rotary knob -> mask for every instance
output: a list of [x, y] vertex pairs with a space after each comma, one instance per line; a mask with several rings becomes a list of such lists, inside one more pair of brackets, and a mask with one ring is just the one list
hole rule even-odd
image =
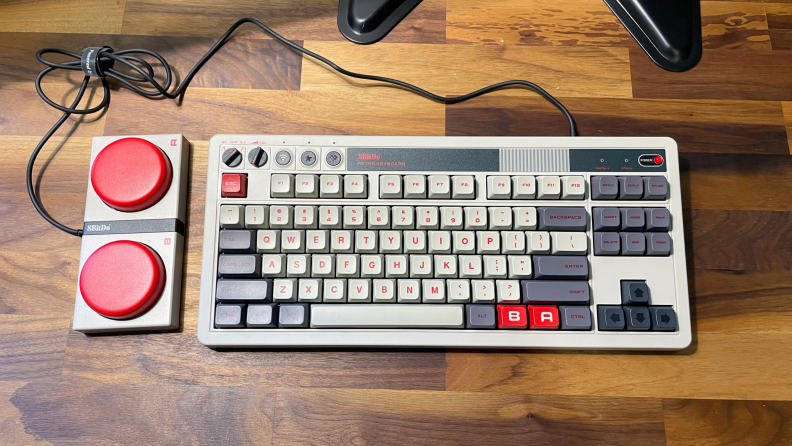
[[248, 160], [250, 164], [256, 167], [262, 167], [267, 164], [268, 160], [268, 156], [265, 150], [260, 147], [257, 147], [249, 151], [248, 156]]
[[225, 150], [222, 156], [222, 162], [229, 167], [237, 167], [242, 161], [243, 157], [239, 150], [235, 148], [230, 148]]
[[82, 298], [89, 307], [100, 315], [113, 319], [128, 319], [136, 317], [148, 311], [157, 301], [161, 295], [165, 286], [166, 272], [163, 261], [155, 251], [142, 243], [126, 240], [121, 240], [106, 244], [95, 251], [86, 261], [80, 273], [79, 286]]

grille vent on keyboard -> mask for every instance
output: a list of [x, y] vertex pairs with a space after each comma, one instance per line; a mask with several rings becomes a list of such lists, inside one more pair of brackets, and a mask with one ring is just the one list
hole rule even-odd
[[569, 150], [562, 148], [540, 148], [536, 149], [518, 148], [503, 148], [499, 150], [500, 172], [570, 172], [570, 165]]

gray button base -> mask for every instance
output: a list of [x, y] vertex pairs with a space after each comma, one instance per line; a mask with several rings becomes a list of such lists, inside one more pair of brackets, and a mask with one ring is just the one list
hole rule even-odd
[[235, 253], [254, 252], [255, 248], [253, 244], [254, 237], [253, 235], [253, 231], [247, 230], [221, 230], [219, 234], [219, 251], [225, 253]]
[[467, 323], [467, 328], [474, 329], [495, 329], [497, 325], [495, 307], [490, 305], [466, 305]]
[[539, 207], [537, 209], [539, 216], [539, 230], [579, 231], [585, 231], [587, 228], [587, 214], [585, 208], [561, 207]]
[[611, 306], [601, 305], [597, 307], [598, 317], [598, 329], [602, 331], [623, 330], [625, 327], [625, 323], [624, 312], [621, 306]]
[[521, 285], [523, 297], [522, 303], [527, 304], [588, 304], [590, 299], [589, 286], [588, 281], [555, 281], [533, 280], [522, 280]]
[[249, 280], [227, 279], [219, 279], [217, 282], [216, 299], [219, 301], [247, 301], [272, 302], [272, 279]]
[[215, 312], [215, 326], [218, 328], [240, 328], [244, 327], [243, 315], [245, 307], [245, 304], [217, 304]]
[[614, 176], [591, 176], [592, 188], [592, 199], [597, 200], [609, 200], [617, 198], [619, 190], [618, 183], [619, 185], [618, 179]]
[[618, 233], [610, 232], [598, 232], [594, 234], [594, 255], [619, 255], [621, 251], [621, 238]]
[[676, 317], [673, 308], [669, 307], [664, 307], [650, 306], [649, 309], [651, 315], [652, 327], [653, 331], [676, 331]]
[[276, 163], [279, 165], [284, 166], [288, 165], [291, 161], [291, 154], [290, 152], [285, 150], [281, 150], [276, 154], [275, 159]]
[[261, 277], [261, 256], [252, 254], [248, 255], [236, 255], [224, 254], [219, 256], [218, 263], [218, 275], [221, 277]]
[[639, 256], [644, 254], [646, 249], [646, 238], [643, 233], [622, 232], [620, 233], [621, 241], [621, 255], [637, 255]]
[[650, 293], [645, 281], [635, 281], [621, 280], [621, 289], [622, 303], [625, 305], [641, 305], [649, 302]]
[[618, 208], [593, 208], [593, 227], [595, 231], [619, 231], [621, 219], [621, 214]]
[[645, 331], [651, 328], [650, 313], [647, 307], [624, 307], [624, 311], [626, 312], [626, 316], [627, 330], [632, 331]]
[[316, 153], [310, 150], [306, 150], [301, 153], [300, 158], [302, 164], [306, 166], [312, 166], [316, 163], [317, 157]]
[[534, 279], [587, 279], [589, 270], [588, 265], [587, 258], [582, 256], [532, 256], [533, 263], [534, 275]]
[[326, 160], [327, 164], [333, 167], [339, 165], [342, 159], [341, 154], [337, 151], [331, 151], [326, 154]]
[[309, 324], [309, 304], [281, 304], [279, 310], [279, 324], [280, 328], [306, 328]]
[[561, 330], [591, 330], [592, 325], [590, 308], [587, 306], [560, 306], [559, 308], [561, 325]]
[[647, 233], [645, 234], [647, 241], [647, 250], [645, 254], [655, 256], [668, 256], [671, 252], [671, 239], [668, 233]]
[[246, 324], [248, 328], [273, 328], [277, 326], [277, 320], [278, 308], [277, 304], [250, 304], [247, 308]]

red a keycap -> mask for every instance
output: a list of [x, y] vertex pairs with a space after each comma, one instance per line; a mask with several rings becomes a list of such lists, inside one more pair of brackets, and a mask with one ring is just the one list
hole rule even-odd
[[530, 315], [530, 329], [559, 329], [559, 317], [558, 308], [554, 306], [540, 306], [528, 305], [528, 311]]
[[247, 186], [247, 174], [226, 173], [222, 175], [222, 180], [221, 193], [222, 197], [233, 198], [246, 198]]
[[528, 324], [526, 308], [525, 306], [513, 305], [497, 305], [498, 319], [498, 328], [503, 329], [526, 329]]

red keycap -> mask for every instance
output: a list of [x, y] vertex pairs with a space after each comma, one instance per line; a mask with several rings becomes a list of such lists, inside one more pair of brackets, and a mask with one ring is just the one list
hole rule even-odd
[[246, 174], [228, 173], [222, 174], [222, 182], [221, 193], [222, 197], [231, 198], [246, 198], [247, 186], [247, 178]]
[[497, 305], [498, 319], [498, 328], [503, 329], [526, 329], [528, 325], [526, 306], [510, 305]]
[[559, 329], [559, 317], [558, 308], [554, 306], [538, 306], [528, 305], [528, 311], [530, 314], [530, 329]]

